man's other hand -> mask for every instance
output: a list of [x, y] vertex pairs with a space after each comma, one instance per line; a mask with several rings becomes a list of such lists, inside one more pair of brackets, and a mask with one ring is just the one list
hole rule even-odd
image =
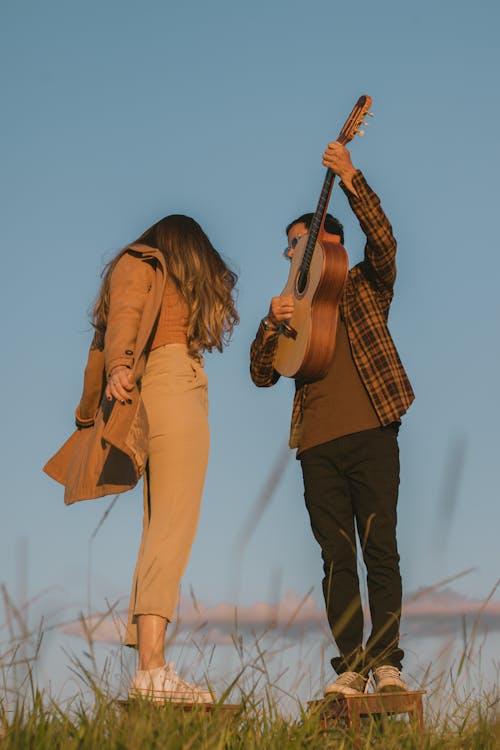
[[273, 297], [270, 305], [268, 317], [270, 321], [278, 326], [282, 323], [291, 319], [294, 309], [294, 302], [293, 295], [290, 295]]

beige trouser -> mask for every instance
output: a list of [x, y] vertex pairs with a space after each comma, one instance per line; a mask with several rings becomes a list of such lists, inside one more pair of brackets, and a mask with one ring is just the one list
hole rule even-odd
[[173, 619], [178, 598], [180, 580], [186, 567], [197, 527], [209, 450], [208, 403], [207, 378], [202, 366], [190, 357], [185, 346], [181, 344], [171, 344], [155, 349], [150, 353], [142, 383], [142, 395], [150, 426], [148, 468], [144, 483], [144, 506], [143, 533], [133, 581], [125, 643], [131, 646], [137, 646], [137, 615], [152, 614], [164, 617], [169, 621]]

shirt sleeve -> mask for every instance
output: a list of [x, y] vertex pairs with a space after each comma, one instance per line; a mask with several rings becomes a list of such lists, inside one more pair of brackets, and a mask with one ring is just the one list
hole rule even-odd
[[340, 184], [346, 195], [350, 205], [360, 224], [362, 230], [367, 238], [364, 259], [360, 265], [362, 271], [379, 292], [390, 301], [392, 297], [394, 284], [396, 279], [396, 254], [397, 244], [392, 231], [392, 226], [382, 208], [379, 197], [368, 185], [361, 171], [357, 170], [352, 181], [358, 196], [354, 195], [342, 182]]
[[251, 345], [250, 356], [250, 372], [251, 378], [255, 385], [259, 387], [268, 387], [274, 385], [281, 376], [273, 367], [273, 362], [278, 342], [279, 332], [269, 332], [265, 330], [262, 320], [255, 338]]

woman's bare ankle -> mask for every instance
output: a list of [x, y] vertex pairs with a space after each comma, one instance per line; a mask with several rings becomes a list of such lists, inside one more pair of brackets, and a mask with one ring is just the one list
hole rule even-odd
[[138, 669], [140, 671], [148, 671], [159, 668], [165, 666], [166, 662], [164, 657], [152, 657], [152, 658], [141, 660], [139, 660]]
[[167, 622], [166, 618], [155, 615], [138, 615], [138, 639], [139, 661], [139, 671], [148, 671], [159, 668], [165, 665], [164, 648], [165, 637]]

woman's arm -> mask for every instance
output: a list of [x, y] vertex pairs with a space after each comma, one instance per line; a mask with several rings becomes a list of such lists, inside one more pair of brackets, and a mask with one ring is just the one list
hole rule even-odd
[[110, 302], [104, 342], [105, 370], [108, 381], [106, 392], [108, 399], [112, 397], [122, 402], [127, 399], [127, 391], [134, 387], [129, 376], [135, 361], [135, 348], [138, 330], [148, 291], [151, 285], [153, 272], [150, 265], [127, 251], [119, 260], [111, 276], [110, 283]]

